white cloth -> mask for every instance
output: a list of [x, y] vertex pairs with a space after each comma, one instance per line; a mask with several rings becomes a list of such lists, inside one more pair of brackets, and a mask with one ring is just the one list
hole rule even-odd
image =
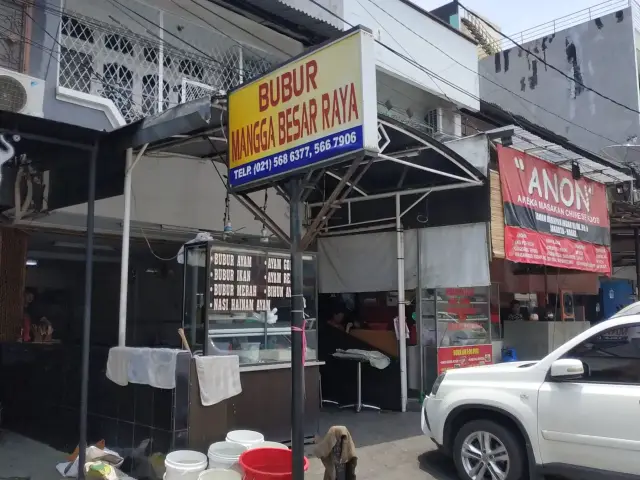
[[128, 378], [129, 354], [128, 347], [112, 347], [109, 351], [106, 372], [106, 377], [118, 385], [125, 386], [129, 383]]
[[378, 351], [370, 351], [355, 349], [342, 350], [338, 349], [333, 355], [334, 357], [339, 358], [361, 361], [370, 363], [371, 366], [378, 369], [384, 369], [390, 364], [390, 360], [388, 356]]
[[[396, 338], [397, 339], [399, 340], [399, 318], [395, 316], [394, 321], [394, 326]], [[405, 318], [405, 336], [404, 338], [405, 340], [410, 338], [410, 332]]]
[[177, 356], [181, 351], [177, 349], [138, 347], [112, 347], [109, 352], [107, 363], [106, 376], [115, 383], [121, 386], [125, 386], [129, 383], [149, 385], [155, 388], [168, 389], [175, 389], [175, 376]]
[[224, 356], [195, 356], [196, 367], [199, 385], [202, 406], [211, 406], [241, 393], [242, 389], [240, 380], [239, 359], [238, 355], [228, 355]]

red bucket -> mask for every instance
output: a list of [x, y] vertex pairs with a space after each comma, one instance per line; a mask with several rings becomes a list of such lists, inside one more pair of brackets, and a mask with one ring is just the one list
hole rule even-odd
[[[292, 480], [292, 454], [291, 450], [280, 449], [276, 448], [256, 448], [243, 452], [238, 460], [244, 472], [244, 480]], [[304, 461], [304, 471], [308, 471], [309, 461], [305, 456]]]

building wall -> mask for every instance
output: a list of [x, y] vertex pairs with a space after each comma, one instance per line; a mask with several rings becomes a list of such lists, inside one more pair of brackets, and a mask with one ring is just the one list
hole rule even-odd
[[[268, 60], [268, 66], [302, 52], [302, 44], [257, 23], [220, 7], [210, 2], [205, 2], [210, 13], [189, 0], [161, 0], [145, 3], [135, 0], [120, 1], [126, 7], [117, 7], [114, 3], [97, 0], [34, 0], [29, 64], [26, 73], [36, 78], [45, 80], [44, 117], [101, 130], [110, 130], [134, 119], [121, 114], [116, 106], [105, 104], [102, 81], [104, 74], [103, 65], [112, 62], [123, 64], [134, 72], [133, 102], [141, 104], [140, 76], [159, 73], [141, 61], [142, 40], [158, 45], [163, 36], [165, 46], [183, 51], [182, 56], [174, 59], [174, 65], [183, 60], [213, 64], [219, 73], [214, 75], [220, 84], [229, 82], [229, 77], [241, 73], [238, 67], [229, 65], [241, 44], [252, 51], [255, 57]], [[136, 51], [127, 61], [121, 53], [100, 47], [99, 42], [93, 45], [74, 39], [65, 39], [62, 9], [110, 25], [134, 45]], [[71, 48], [83, 54], [91, 54], [93, 73], [83, 72], [76, 53], [71, 75], [91, 77], [91, 91], [79, 96], [70, 96], [60, 92], [61, 52], [62, 48]], [[178, 103], [181, 77], [174, 72], [171, 97], [173, 104]], [[82, 90], [77, 83], [68, 87], [72, 90]], [[96, 39], [101, 36], [96, 29], [94, 33]], [[165, 107], [173, 106], [168, 101]], [[157, 27], [162, 23], [164, 30]], [[213, 59], [205, 58], [204, 53]], [[211, 75], [205, 78], [211, 81]]]
[[377, 7], [371, 2], [356, 0], [344, 0], [344, 19], [352, 25], [364, 25], [372, 30], [376, 39], [390, 48], [416, 62], [433, 73], [427, 73], [378, 43], [375, 47], [377, 66], [380, 70], [441, 98], [475, 110], [479, 109], [478, 95], [479, 89], [477, 73], [478, 64], [475, 42], [466, 36], [414, 6], [407, 0], [375, 0], [382, 9]]
[[[173, 227], [222, 231], [225, 206], [225, 188], [211, 162], [182, 157], [153, 157], [145, 156], [137, 163], [133, 172], [132, 187], [133, 196], [131, 222], [142, 222]], [[250, 235], [260, 235], [262, 224], [232, 197], [230, 207], [232, 225], [235, 230]], [[271, 189], [268, 192], [267, 213], [276, 221], [285, 232], [289, 232], [288, 203]], [[119, 219], [123, 219], [124, 205], [123, 196], [96, 201], [95, 214], [98, 216]], [[58, 211], [66, 213], [86, 214], [86, 203]], [[264, 193], [259, 192], [251, 195], [255, 202], [262, 207], [264, 202]], [[217, 165], [220, 175], [226, 175], [225, 166]]]
[[30, 61], [26, 73], [35, 78], [45, 80], [45, 90], [43, 110], [45, 118], [84, 126], [98, 130], [108, 129], [112, 128], [103, 112], [56, 100], [56, 91], [58, 71], [58, 46], [56, 42], [61, 20], [61, 16], [58, 12], [46, 10], [42, 7], [46, 6], [56, 10], [61, 9], [62, 0], [34, 0], [34, 6], [32, 11], [33, 21], [31, 33]]
[[[541, 125], [584, 148], [596, 152], [613, 143], [624, 143], [629, 137], [640, 134], [639, 116], [579, 86], [516, 47], [480, 61], [479, 72], [490, 79], [480, 78], [480, 93], [483, 100], [496, 104], [515, 114]], [[544, 58], [548, 64], [556, 67], [567, 75], [621, 103], [637, 110], [639, 106], [636, 50], [631, 9], [628, 8], [524, 44], [525, 48]], [[521, 99], [489, 81], [493, 81], [527, 100]]]

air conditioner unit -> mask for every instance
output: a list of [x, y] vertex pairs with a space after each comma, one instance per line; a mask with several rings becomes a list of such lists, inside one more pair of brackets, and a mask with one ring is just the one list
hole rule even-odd
[[40, 79], [34, 78], [11, 70], [0, 68], [0, 110], [14, 112], [32, 116], [43, 117], [43, 105], [44, 99], [45, 81]]
[[451, 112], [439, 107], [428, 111], [424, 118], [424, 121], [431, 131], [431, 135], [442, 143], [458, 139], [462, 135], [459, 133], [461, 122], [459, 114]]

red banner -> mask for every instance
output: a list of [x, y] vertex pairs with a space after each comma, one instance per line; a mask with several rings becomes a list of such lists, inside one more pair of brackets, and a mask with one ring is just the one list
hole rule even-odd
[[580, 242], [515, 227], [505, 226], [505, 251], [507, 259], [515, 262], [545, 265], [554, 267], [574, 269], [601, 273], [609, 276], [611, 269], [611, 256], [609, 247]]
[[571, 171], [514, 149], [498, 146], [498, 155], [505, 220], [505, 244], [506, 258], [513, 262], [537, 264], [599, 273], [609, 275], [611, 270], [610, 241], [610, 229], [605, 185], [585, 178], [574, 179]]
[[450, 369], [492, 364], [492, 344], [484, 344], [482, 345], [456, 346], [454, 347], [441, 347], [437, 349], [438, 371], [438, 375]]

